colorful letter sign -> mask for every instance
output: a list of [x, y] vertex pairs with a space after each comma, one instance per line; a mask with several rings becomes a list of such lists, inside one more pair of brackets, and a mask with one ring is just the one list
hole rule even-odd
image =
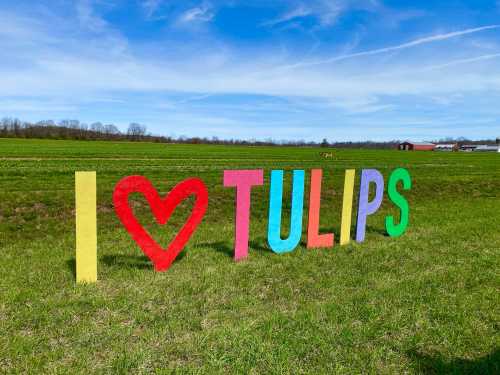
[[[208, 206], [208, 191], [203, 181], [198, 178], [190, 178], [178, 184], [163, 199], [147, 178], [140, 176], [128, 176], [119, 181], [115, 188], [113, 199], [116, 213], [125, 228], [144, 253], [152, 262], [157, 271], [167, 270], [186, 244], [204, 217]], [[76, 172], [75, 179], [76, 214], [76, 274], [77, 282], [95, 282], [97, 278], [96, 193], [96, 172]], [[271, 170], [270, 177], [268, 227], [268, 243], [271, 250], [276, 253], [292, 252], [300, 244], [304, 210], [305, 170], [293, 170], [290, 218], [290, 226], [287, 238], [282, 240], [283, 192], [284, 170]], [[264, 170], [228, 170], [223, 172], [223, 186], [236, 188], [234, 257], [236, 261], [248, 258], [248, 251], [252, 188], [264, 185]], [[190, 196], [195, 195], [195, 203], [190, 216], [184, 225], [167, 248], [162, 248], [138, 221], [129, 204], [129, 195], [136, 192], [143, 193], [158, 224], [165, 225], [178, 205]], [[363, 169], [361, 173], [357, 214], [356, 233], [356, 242], [364, 242], [368, 217], [376, 213], [382, 205], [384, 190], [384, 176], [376, 169]], [[391, 214], [385, 218], [386, 231], [392, 238], [402, 235], [408, 227], [409, 217], [409, 203], [397, 188], [401, 181], [402, 190], [411, 190], [412, 184], [409, 172], [401, 167], [391, 173], [387, 185], [388, 198], [400, 210], [399, 221]], [[307, 236], [307, 248], [332, 248], [334, 244], [334, 233], [320, 234], [322, 169], [312, 169], [310, 177], [309, 206]], [[354, 169], [345, 170], [342, 210], [340, 217], [340, 245], [346, 245], [350, 242], [352, 212], [356, 173]], [[370, 195], [372, 185], [375, 193]]]

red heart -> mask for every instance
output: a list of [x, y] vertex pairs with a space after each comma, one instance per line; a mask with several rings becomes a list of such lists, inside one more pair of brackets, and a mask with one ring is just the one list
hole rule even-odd
[[[115, 188], [113, 195], [113, 200], [116, 212], [124, 226], [143, 251], [152, 261], [157, 271], [166, 271], [182, 250], [205, 215], [208, 204], [208, 191], [202, 180], [197, 178], [192, 178], [185, 180], [174, 187], [164, 199], [160, 198], [159, 194], [148, 179], [142, 176], [128, 176], [119, 181]], [[129, 205], [128, 198], [130, 194], [138, 191], [145, 196], [157, 221], [161, 225], [166, 225], [172, 213], [179, 204], [191, 195], [196, 195], [196, 200], [191, 215], [179, 232], [167, 248], [163, 249], [158, 244], [137, 220]]]

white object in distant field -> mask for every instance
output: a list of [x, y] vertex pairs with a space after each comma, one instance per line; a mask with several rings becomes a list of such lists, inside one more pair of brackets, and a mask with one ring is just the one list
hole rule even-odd
[[479, 152], [500, 152], [500, 146], [496, 145], [480, 145], [482, 146], [478, 146], [474, 151]]

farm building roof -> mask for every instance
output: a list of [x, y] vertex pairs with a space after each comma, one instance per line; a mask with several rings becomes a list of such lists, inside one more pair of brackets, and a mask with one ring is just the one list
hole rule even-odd
[[498, 151], [500, 150], [500, 146], [494, 145], [478, 145], [480, 146], [476, 147], [476, 151]]
[[452, 148], [456, 146], [455, 144], [437, 144], [436, 147], [441, 148]]
[[427, 146], [432, 146], [436, 145], [434, 143], [426, 142], [416, 142], [410, 141], [406, 141], [401, 143], [406, 143], [414, 145]]

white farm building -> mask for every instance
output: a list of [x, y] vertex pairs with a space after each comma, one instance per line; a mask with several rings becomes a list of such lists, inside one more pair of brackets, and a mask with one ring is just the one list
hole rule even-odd
[[480, 145], [476, 147], [474, 151], [477, 152], [500, 152], [500, 146], [498, 145]]

